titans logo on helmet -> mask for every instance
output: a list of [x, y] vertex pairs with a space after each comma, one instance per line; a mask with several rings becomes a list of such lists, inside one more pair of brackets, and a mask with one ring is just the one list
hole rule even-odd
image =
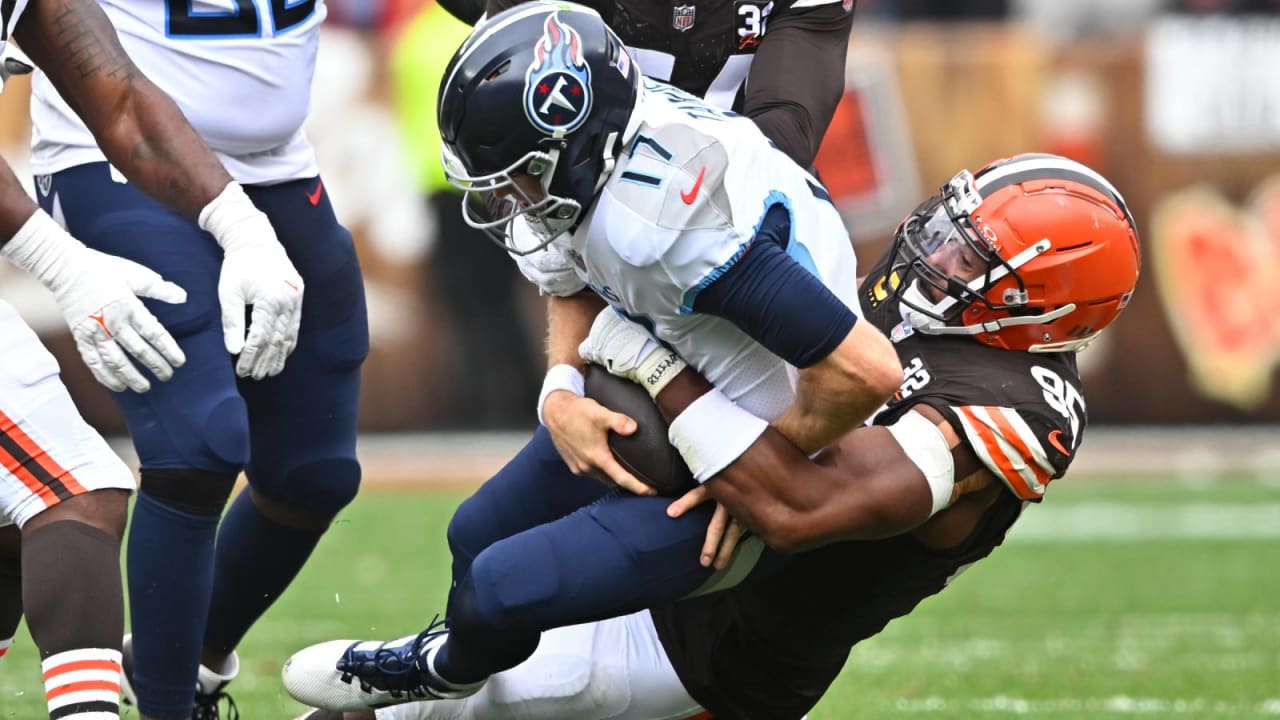
[[559, 12], [549, 14], [545, 22], [544, 31], [535, 48], [534, 60], [526, 74], [524, 104], [526, 115], [535, 127], [550, 135], [570, 133], [581, 125], [588, 115], [591, 105], [590, 70], [583, 56], [581, 38], [574, 29], [559, 21]]

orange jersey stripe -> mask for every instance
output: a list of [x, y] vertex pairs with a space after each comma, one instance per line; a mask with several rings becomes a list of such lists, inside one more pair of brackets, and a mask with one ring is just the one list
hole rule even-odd
[[78, 495], [86, 492], [85, 488], [76, 480], [74, 476], [59, 465], [44, 449], [22, 430], [20, 426], [0, 410], [0, 432], [9, 437], [51, 476], [58, 479], [72, 495]]
[[100, 681], [85, 681], [83, 682], [73, 683], [49, 690], [46, 694], [47, 700], [51, 701], [64, 695], [76, 692], [95, 691], [103, 691], [116, 693], [120, 693], [120, 686], [119, 682]]
[[1026, 485], [1021, 476], [1012, 465], [999, 444], [992, 430], [965, 405], [957, 408], [964, 414], [980, 437], [989, 455], [996, 464], [1007, 482], [1020, 490], [1022, 495], [1034, 495]]
[[47, 681], [63, 673], [88, 670], [96, 670], [121, 672], [121, 664], [110, 660], [83, 660], [65, 663], [46, 670], [43, 675], [43, 680]]
[[1050, 474], [1041, 468], [1032, 451], [1026, 444], [1008, 419], [998, 407], [987, 407], [988, 414], [993, 418], [1002, 435], [1022, 456], [1028, 467], [1030, 467], [1038, 482], [1043, 485], [1051, 479]]

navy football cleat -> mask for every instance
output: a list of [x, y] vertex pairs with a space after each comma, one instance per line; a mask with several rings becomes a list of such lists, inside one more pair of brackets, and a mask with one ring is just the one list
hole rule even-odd
[[313, 645], [294, 654], [285, 664], [282, 675], [285, 688], [293, 698], [308, 706], [335, 711], [354, 711], [374, 709], [409, 702], [444, 699], [460, 699], [473, 694], [483, 685], [483, 681], [466, 685], [456, 685], [445, 682], [435, 674], [431, 667], [434, 656], [447, 638], [447, 631], [438, 620], [418, 635], [385, 642], [338, 640]]

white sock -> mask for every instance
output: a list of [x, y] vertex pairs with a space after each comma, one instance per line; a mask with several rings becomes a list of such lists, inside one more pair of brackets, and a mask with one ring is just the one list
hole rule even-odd
[[49, 713], [60, 720], [118, 720], [119, 708], [121, 666], [121, 654], [119, 650], [100, 648], [84, 648], [57, 653], [41, 662]]

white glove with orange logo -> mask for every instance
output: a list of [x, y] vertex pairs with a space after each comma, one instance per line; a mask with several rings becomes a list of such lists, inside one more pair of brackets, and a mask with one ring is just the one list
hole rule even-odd
[[[218, 285], [225, 345], [229, 353], [240, 355], [236, 364], [236, 375], [258, 379], [279, 374], [298, 341], [304, 290], [303, 282], [279, 241], [266, 215], [256, 208], [239, 184], [232, 182], [200, 212], [198, 225], [213, 236], [225, 253]], [[247, 335], [245, 329], [245, 311], [250, 304], [253, 308]]]
[[67, 233], [47, 214], [39, 209], [0, 250], [0, 254], [38, 279], [53, 293], [70, 328], [82, 358], [98, 381], [115, 392], [128, 388], [141, 393], [150, 389], [150, 381], [130, 362], [130, 356], [162, 381], [168, 380], [186, 359], [177, 342], [138, 298], [146, 297], [172, 303], [186, 302], [186, 291], [147, 268], [132, 261], [91, 250]]

